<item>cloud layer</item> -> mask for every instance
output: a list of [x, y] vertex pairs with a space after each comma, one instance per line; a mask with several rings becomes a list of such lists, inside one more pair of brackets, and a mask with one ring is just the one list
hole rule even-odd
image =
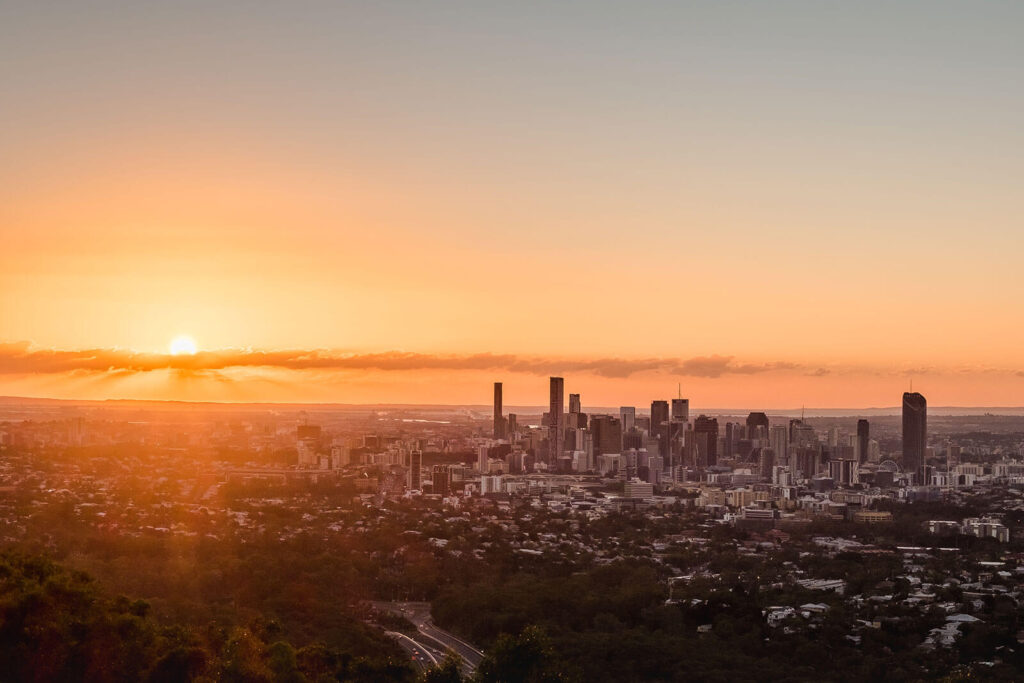
[[807, 369], [797, 364], [784, 362], [742, 363], [727, 355], [713, 355], [688, 358], [624, 358], [568, 359], [488, 353], [461, 355], [429, 354], [394, 351], [358, 354], [327, 350], [290, 350], [268, 351], [245, 349], [225, 349], [199, 352], [193, 355], [150, 354], [118, 349], [59, 350], [33, 348], [28, 342], [0, 343], [0, 375], [42, 375], [66, 373], [86, 374], [101, 373], [142, 373], [163, 370], [210, 372], [249, 368], [306, 371], [352, 371], [481, 370], [546, 375], [565, 373], [587, 373], [610, 378], [625, 378], [637, 373], [650, 371], [690, 377], [714, 378], [729, 374], [754, 374], [766, 372]]

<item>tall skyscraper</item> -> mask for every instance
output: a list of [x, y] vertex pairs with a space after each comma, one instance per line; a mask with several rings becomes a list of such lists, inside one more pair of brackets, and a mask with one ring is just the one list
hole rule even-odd
[[562, 455], [564, 448], [564, 432], [565, 428], [564, 405], [564, 379], [560, 377], [550, 377], [549, 421], [549, 464], [555, 464]]
[[494, 389], [493, 412], [493, 439], [500, 439], [505, 438], [505, 423], [502, 414], [502, 382], [494, 382]]
[[747, 438], [751, 440], [756, 439], [767, 440], [769, 437], [769, 420], [767, 416], [764, 412], [751, 412], [748, 416], [746, 421], [747, 431]]
[[609, 415], [594, 415], [590, 421], [590, 429], [593, 436], [594, 455], [621, 453], [622, 437], [621, 423], [619, 419]]
[[671, 417], [672, 421], [689, 422], [689, 399], [677, 398], [671, 400]]
[[483, 475], [488, 474], [489, 466], [489, 449], [487, 445], [482, 445], [479, 447], [478, 458], [478, 471]]
[[422, 488], [421, 484], [422, 462], [422, 451], [418, 450], [411, 450], [409, 458], [409, 468], [407, 485], [410, 490], [419, 490]]
[[569, 396], [569, 412], [577, 414], [581, 412], [581, 405], [580, 394], [574, 394], [570, 393]]
[[629, 406], [620, 407], [620, 419], [623, 432], [624, 433], [628, 432], [634, 428], [635, 424], [636, 411], [635, 407]]
[[774, 453], [774, 465], [784, 465], [789, 464], [789, 450], [788, 427], [784, 425], [776, 425], [770, 429], [770, 440], [771, 448]]
[[660, 426], [668, 422], [670, 415], [668, 402], [663, 400], [657, 400], [652, 402], [651, 407], [651, 433], [657, 433]]
[[859, 419], [857, 423], [857, 435], [858, 457], [860, 463], [864, 463], [868, 460], [869, 452], [870, 432], [869, 421], [866, 419]]
[[924, 396], [916, 392], [907, 392], [903, 394], [902, 415], [902, 456], [904, 472], [912, 473], [915, 477], [919, 476], [919, 471], [925, 462], [924, 458], [927, 439], [927, 403]]
[[700, 469], [717, 464], [717, 449], [719, 430], [717, 419], [702, 415], [695, 419], [693, 433], [694, 438], [689, 457], [693, 465]]
[[670, 416], [669, 402], [662, 400], [657, 400], [652, 402], [651, 407], [651, 416], [650, 433], [658, 438], [659, 444], [659, 452], [665, 460], [671, 465], [671, 459], [670, 426], [669, 422]]

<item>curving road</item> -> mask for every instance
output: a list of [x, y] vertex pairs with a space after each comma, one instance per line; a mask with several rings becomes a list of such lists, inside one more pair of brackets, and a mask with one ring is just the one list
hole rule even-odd
[[[415, 644], [424, 651], [434, 655], [435, 659], [434, 663], [440, 662], [446, 651], [451, 650], [463, 660], [463, 673], [472, 674], [484, 656], [483, 652], [465, 641], [435, 625], [430, 617], [430, 604], [422, 602], [378, 602], [373, 604], [377, 609], [405, 617], [415, 625], [418, 632], [414, 638], [400, 634], [399, 642], [409, 652], [403, 639]], [[394, 635], [393, 631], [388, 635]], [[419, 662], [422, 668], [424, 664]]]

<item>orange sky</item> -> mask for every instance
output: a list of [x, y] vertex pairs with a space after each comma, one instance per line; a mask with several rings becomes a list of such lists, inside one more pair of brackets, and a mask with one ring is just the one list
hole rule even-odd
[[[0, 394], [80, 397], [487, 403], [493, 380], [504, 380], [508, 402], [543, 403], [547, 374], [561, 374], [593, 404], [644, 403], [683, 388], [696, 406], [855, 407], [896, 405], [911, 376], [932, 405], [1024, 405], [1024, 281], [1018, 270], [1024, 239], [1022, 96], [1007, 85], [1024, 77], [1024, 53], [1015, 35], [1020, 7], [955, 12], [910, 2], [873, 19], [808, 5], [777, 12], [698, 3], [687, 9], [652, 3], [644, 12], [596, 2], [586, 14], [533, 6], [447, 10], [322, 7], [286, 15], [281, 8], [125, 6], [105, 13], [14, 2], [0, 13], [0, 149]], [[155, 359], [178, 334], [189, 334], [218, 361], [200, 368]], [[295, 367], [294, 359], [317, 351], [318, 367]], [[69, 352], [59, 369], [43, 362], [54, 350]]]

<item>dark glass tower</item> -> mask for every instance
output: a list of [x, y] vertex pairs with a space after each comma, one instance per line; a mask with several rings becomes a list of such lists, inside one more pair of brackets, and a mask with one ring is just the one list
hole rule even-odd
[[870, 431], [868, 419], [859, 419], [857, 425], [857, 438], [859, 453], [859, 462], [862, 463], [866, 462], [868, 458], [869, 438]]
[[560, 377], [550, 377], [549, 421], [549, 464], [555, 464], [562, 455], [564, 448], [565, 418], [564, 413], [564, 379]]
[[505, 437], [505, 425], [502, 413], [502, 382], [494, 382], [494, 389], [493, 412], [493, 439], [501, 439]]
[[768, 439], [769, 435], [769, 419], [764, 412], [751, 412], [746, 419], [747, 433], [747, 438], [752, 440], [756, 438], [764, 439]]
[[907, 392], [903, 394], [902, 417], [902, 457], [904, 470], [918, 477], [920, 468], [924, 465], [924, 456], [926, 444], [927, 426], [927, 403], [924, 396], [916, 392]]
[[717, 451], [719, 428], [717, 419], [701, 415], [695, 420], [693, 429], [694, 443], [694, 449], [691, 457], [695, 466], [702, 469], [717, 464]]

